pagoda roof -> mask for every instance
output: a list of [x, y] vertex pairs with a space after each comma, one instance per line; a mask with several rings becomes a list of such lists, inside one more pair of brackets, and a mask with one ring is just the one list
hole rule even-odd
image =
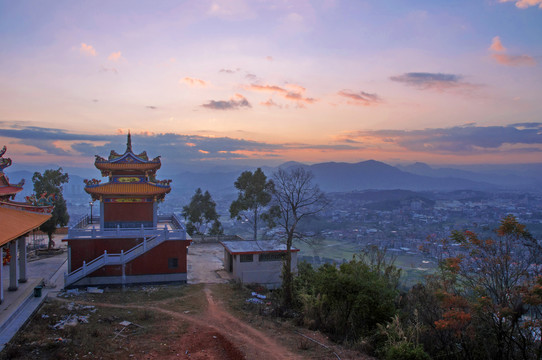
[[37, 207], [26, 203], [6, 202], [0, 202], [0, 246], [1, 246], [37, 228], [45, 222], [51, 217], [52, 206], [42, 207]]
[[95, 164], [96, 168], [102, 171], [109, 171], [132, 170], [143, 171], [154, 170], [158, 170], [162, 164], [160, 162], [156, 163], [147, 162], [147, 163], [128, 162], [124, 163], [99, 162], [97, 158]]
[[3, 169], [10, 166], [12, 162], [10, 158], [4, 158], [3, 156], [7, 149], [4, 145], [0, 152], [0, 198], [3, 197], [10, 196], [14, 195], [19, 192], [23, 189], [24, 180], [17, 184], [10, 184], [9, 179], [3, 171]]
[[93, 196], [102, 195], [132, 196], [149, 196], [164, 195], [172, 190], [169, 185], [164, 185], [147, 182], [141, 183], [113, 183], [109, 182], [104, 184], [88, 185], [85, 187], [85, 191]]
[[145, 150], [139, 154], [135, 154], [132, 150], [130, 133], [128, 133], [127, 146], [125, 151], [123, 154], [119, 154], [113, 150], [111, 151], [108, 160], [100, 156], [96, 155], [95, 166], [103, 173], [109, 171], [129, 170], [144, 171], [157, 171], [161, 166], [160, 156], [156, 157], [150, 161]]

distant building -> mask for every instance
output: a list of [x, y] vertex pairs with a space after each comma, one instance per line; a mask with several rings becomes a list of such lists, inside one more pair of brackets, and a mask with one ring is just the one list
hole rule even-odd
[[[128, 134], [127, 147], [123, 155], [112, 150], [108, 159], [96, 155], [95, 166], [108, 181], [102, 184], [100, 179], [85, 180], [85, 191], [91, 195], [93, 201], [98, 200], [100, 205], [100, 217], [85, 216], [73, 227], [69, 229], [67, 238], [68, 246], [68, 273], [65, 278], [65, 286], [108, 285], [119, 285], [143, 283], [187, 282], [187, 249], [190, 243], [180, 219], [176, 215], [158, 216], [157, 210], [159, 204], [170, 191], [170, 180], [156, 180], [156, 172], [161, 166], [160, 156], [150, 160], [145, 152], [136, 155], [132, 150], [131, 135]], [[97, 219], [98, 229], [94, 224]]]
[[[263, 285], [269, 288], [277, 288], [281, 286], [282, 282], [281, 276], [282, 272], [283, 261], [287, 251], [284, 243], [274, 240], [270, 241], [222, 241], [221, 243], [224, 247], [224, 268], [233, 275], [234, 279], [238, 280], [243, 283], [255, 283]], [[291, 268], [292, 272], [297, 272], [297, 254], [300, 250], [292, 247], [291, 252], [292, 257]]]
[[9, 183], [8, 177], [4, 174], [3, 170], [12, 164], [11, 159], [2, 157], [6, 151], [5, 145], [0, 151], [0, 302], [4, 301], [4, 287], [2, 274], [4, 259], [4, 251], [9, 261], [9, 286], [8, 290], [13, 291], [18, 290], [18, 283], [25, 283], [27, 280], [27, 263], [26, 240], [27, 235], [32, 231], [37, 228], [49, 219], [53, 210], [52, 199], [43, 194], [37, 200], [35, 196], [27, 197], [26, 202], [17, 202], [13, 201], [16, 194], [23, 190], [24, 180], [15, 185]]

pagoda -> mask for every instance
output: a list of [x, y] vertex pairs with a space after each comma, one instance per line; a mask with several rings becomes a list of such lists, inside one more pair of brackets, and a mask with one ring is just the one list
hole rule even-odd
[[72, 287], [94, 285], [125, 285], [143, 283], [185, 283], [187, 279], [187, 249], [191, 242], [187, 235], [181, 219], [176, 215], [158, 215], [158, 205], [171, 190], [170, 184], [171, 180], [156, 180], [156, 173], [161, 167], [160, 156], [150, 160], [145, 151], [139, 154], [133, 153], [130, 133], [128, 133], [126, 149], [123, 155], [111, 150], [108, 160], [96, 154], [95, 166], [108, 181], [104, 183], [97, 179], [85, 180], [85, 191], [91, 196], [92, 200], [100, 202], [99, 229], [94, 224], [94, 216], [85, 216], [69, 229], [67, 238], [63, 240], [68, 243], [68, 272], [65, 276], [65, 287]]
[[4, 249], [9, 260], [9, 285], [8, 290], [13, 291], [18, 290], [18, 284], [27, 282], [27, 265], [26, 238], [28, 234], [37, 228], [49, 219], [54, 208], [53, 203], [53, 197], [43, 193], [38, 199], [36, 196], [26, 197], [26, 202], [18, 202], [14, 201], [15, 195], [23, 189], [24, 180], [16, 184], [10, 184], [8, 176], [4, 173], [4, 169], [12, 164], [11, 159], [2, 157], [6, 151], [6, 145], [0, 151], [0, 303], [4, 298], [4, 288], [2, 272], [3, 270], [3, 265]]
[[12, 162], [10, 158], [4, 158], [3, 156], [7, 149], [5, 145], [0, 152], [0, 201], [7, 201], [14, 198], [17, 193], [23, 190], [24, 179], [19, 183], [15, 185], [9, 183], [9, 178], [4, 174], [3, 170], [8, 167], [11, 166]]
[[149, 228], [156, 227], [158, 222], [157, 209], [157, 203], [163, 201], [166, 194], [170, 192], [170, 180], [156, 180], [156, 172], [161, 166], [160, 156], [149, 161], [146, 151], [136, 155], [132, 150], [131, 137], [129, 132], [125, 151], [122, 155], [112, 150], [108, 159], [96, 155], [95, 166], [104, 177], [108, 177], [108, 182], [102, 184], [100, 180], [85, 180], [85, 191], [91, 195], [93, 201], [100, 200], [100, 224], [101, 228], [134, 228], [143, 226]]

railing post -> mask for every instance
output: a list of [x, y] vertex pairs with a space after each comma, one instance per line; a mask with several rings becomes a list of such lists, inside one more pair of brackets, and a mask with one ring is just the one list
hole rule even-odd
[[144, 252], [146, 252], [147, 246], [147, 240], [144, 236], [143, 241], [143, 248]]
[[164, 240], [167, 240], [168, 236], [168, 233], [167, 226], [164, 230]]
[[141, 231], [140, 229], [141, 233], [141, 237], [144, 237], [144, 226], [145, 225], [141, 224], [141, 229], [140, 227]]
[[86, 275], [86, 261], [83, 261], [82, 271], [84, 276]]
[[124, 264], [124, 250], [121, 250], [121, 256], [120, 254], [121, 264]]
[[104, 250], [104, 264], [107, 264], [107, 250]]
[[95, 226], [93, 226], [91, 232], [91, 237], [94, 238], [96, 237], [95, 230]]
[[121, 235], [120, 234], [120, 226], [121, 225], [117, 224], [116, 231], [117, 236]]

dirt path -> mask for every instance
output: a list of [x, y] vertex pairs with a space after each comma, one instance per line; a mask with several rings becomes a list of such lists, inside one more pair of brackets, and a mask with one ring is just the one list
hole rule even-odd
[[[263, 332], [241, 321], [227, 312], [220, 303], [215, 301], [211, 289], [206, 287], [204, 291], [208, 305], [206, 311], [201, 314], [193, 315], [178, 312], [166, 309], [160, 306], [167, 303], [163, 301], [145, 306], [130, 304], [115, 304], [94, 302], [74, 301], [80, 304], [90, 305], [113, 308], [145, 309], [165, 314], [174, 320], [171, 325], [178, 324], [180, 319], [190, 325], [185, 335], [175, 340], [176, 344], [169, 344], [170, 349], [176, 349], [170, 356], [152, 349], [140, 359], [218, 359], [222, 360], [229, 359], [234, 360], [249, 359], [268, 360], [303, 359], [290, 351]], [[157, 342], [161, 342], [160, 335], [156, 335]], [[73, 302], [72, 300], [58, 299], [65, 302]]]
[[289, 351], [266, 334], [241, 321], [224, 310], [220, 304], [214, 301], [211, 289], [205, 287], [204, 291], [208, 302], [208, 307], [206, 317], [213, 325], [219, 327], [226, 334], [236, 341], [234, 342], [240, 345], [248, 359], [301, 359]]

